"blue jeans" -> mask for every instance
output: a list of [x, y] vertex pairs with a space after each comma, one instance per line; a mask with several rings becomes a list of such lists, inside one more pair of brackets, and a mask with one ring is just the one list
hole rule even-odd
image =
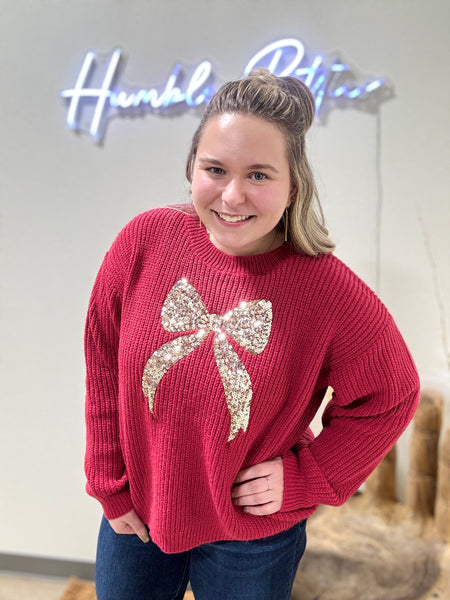
[[107, 520], [103, 517], [98, 541], [96, 571], [96, 587], [98, 600], [182, 600], [189, 580], [196, 600], [288, 600], [298, 565], [306, 546], [306, 521], [301, 522], [288, 530], [267, 538], [245, 542], [226, 541], [204, 544], [189, 551], [175, 554], [165, 554], [151, 541], [145, 545], [136, 535], [119, 535], [114, 532]]

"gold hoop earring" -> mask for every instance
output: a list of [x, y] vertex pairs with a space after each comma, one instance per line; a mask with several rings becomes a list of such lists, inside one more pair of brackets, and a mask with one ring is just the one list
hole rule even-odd
[[199, 217], [199, 228], [203, 227], [202, 226], [202, 222], [200, 216]]
[[286, 206], [285, 213], [285, 224], [284, 241], [287, 242], [288, 240], [288, 209]]

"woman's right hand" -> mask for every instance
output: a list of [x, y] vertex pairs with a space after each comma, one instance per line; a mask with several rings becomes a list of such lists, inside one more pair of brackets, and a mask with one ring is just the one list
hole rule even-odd
[[108, 520], [113, 530], [118, 534], [136, 534], [144, 543], [148, 543], [150, 539], [148, 532], [144, 523], [137, 514], [133, 508], [132, 510], [121, 517], [114, 519]]

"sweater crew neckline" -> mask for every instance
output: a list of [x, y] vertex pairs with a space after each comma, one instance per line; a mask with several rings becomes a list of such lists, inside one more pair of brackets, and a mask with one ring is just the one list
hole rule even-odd
[[211, 241], [204, 225], [199, 226], [199, 220], [189, 215], [185, 215], [189, 243], [193, 252], [202, 262], [207, 264], [214, 269], [227, 272], [245, 271], [257, 274], [262, 274], [267, 272], [278, 265], [286, 258], [296, 253], [291, 244], [286, 242], [274, 250], [262, 254], [246, 255], [230, 255], [216, 247]]

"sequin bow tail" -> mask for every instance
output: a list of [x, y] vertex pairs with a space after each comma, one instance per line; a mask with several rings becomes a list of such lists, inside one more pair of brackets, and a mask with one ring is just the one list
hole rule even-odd
[[227, 339], [227, 335], [234, 339], [239, 345], [252, 354], [260, 354], [267, 345], [272, 325], [272, 303], [266, 300], [256, 300], [242, 303], [224, 315], [209, 314], [198, 292], [186, 279], [182, 279], [173, 286], [164, 303], [161, 314], [163, 327], [166, 331], [175, 333], [196, 330], [196, 332], [181, 336], [164, 344], [154, 352], [147, 362], [143, 372], [142, 389], [149, 402], [149, 409], [153, 414], [153, 406], [156, 390], [163, 377], [172, 366], [192, 352], [205, 341], [209, 333], [214, 332], [214, 353], [217, 366], [223, 385], [231, 422], [229, 441], [235, 437], [240, 429], [246, 431], [249, 421], [252, 392], [252, 384], [245, 367]]

